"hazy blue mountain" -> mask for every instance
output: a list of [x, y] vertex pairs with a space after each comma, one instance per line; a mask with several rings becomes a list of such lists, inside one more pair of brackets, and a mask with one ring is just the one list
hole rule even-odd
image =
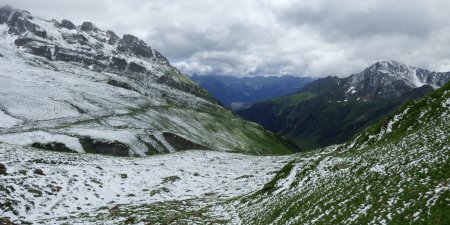
[[270, 76], [266, 77], [262, 76], [248, 77], [241, 77], [217, 75], [194, 75], [190, 78], [202, 87], [207, 90], [219, 101], [226, 106], [235, 109], [239, 108], [245, 105], [272, 98], [286, 95], [294, 93], [298, 91], [306, 84], [314, 80], [313, 78], [307, 77], [298, 77], [286, 75], [287, 76]]

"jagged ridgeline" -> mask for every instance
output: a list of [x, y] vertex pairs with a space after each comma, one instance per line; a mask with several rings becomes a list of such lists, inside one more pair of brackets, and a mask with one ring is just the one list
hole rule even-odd
[[275, 177], [258, 192], [226, 205], [227, 210], [237, 212], [243, 224], [450, 224], [450, 82], [440, 89], [428, 96], [408, 103], [383, 120], [361, 132], [351, 141], [343, 145], [331, 147], [301, 155], [284, 167]]
[[409, 101], [422, 97], [445, 84], [450, 78], [450, 72], [433, 72], [394, 61], [383, 61], [376, 63], [359, 73], [344, 78], [328, 77], [316, 80], [308, 84], [298, 93], [257, 103], [248, 108], [236, 111], [238, 114], [249, 120], [259, 123], [267, 129], [274, 131], [289, 138], [305, 150], [323, 147], [333, 144], [339, 144], [350, 140], [354, 135], [368, 126], [377, 122]]
[[205, 149], [242, 152], [257, 154], [279, 154], [297, 151], [297, 147], [279, 136], [265, 130], [258, 125], [238, 118], [218, 104], [210, 95], [173, 67], [165, 57], [135, 36], [126, 34], [121, 38], [111, 31], [104, 31], [88, 21], [78, 26], [67, 20], [57, 21], [38, 18], [26, 11], [14, 9], [10, 7], [1, 7], [0, 12], [0, 66], [2, 73], [0, 77], [0, 141], [13, 144], [28, 145], [45, 149], [61, 151], [90, 152], [125, 156], [132, 155], [146, 155], [192, 149]]

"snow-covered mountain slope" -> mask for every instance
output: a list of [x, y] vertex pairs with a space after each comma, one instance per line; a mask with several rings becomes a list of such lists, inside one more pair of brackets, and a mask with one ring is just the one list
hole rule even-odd
[[394, 61], [382, 61], [374, 64], [360, 73], [352, 75], [339, 81], [339, 85], [341, 89], [345, 90], [345, 99], [340, 100], [354, 100], [358, 99], [367, 101], [368, 100], [383, 99], [397, 97], [412, 89], [428, 85], [438, 89], [440, 87], [450, 80], [450, 72], [443, 73], [441, 72], [433, 72]]
[[272, 181], [267, 184], [259, 191], [217, 208], [236, 216], [235, 220], [242, 224], [450, 224], [450, 138], [450, 82], [443, 87], [425, 98], [408, 103], [386, 118], [358, 135], [351, 141], [343, 145], [330, 147], [318, 151], [300, 155], [281, 170]]
[[[287, 156], [256, 156], [208, 151], [189, 151], [142, 158], [125, 158], [90, 154], [86, 155], [67, 153], [58, 153], [4, 144], [0, 144], [0, 161], [7, 168], [6, 175], [0, 175], [0, 219], [7, 216], [10, 221], [22, 220], [39, 224], [60, 224], [66, 222], [70, 224], [122, 224], [128, 217], [111, 217], [105, 220], [99, 219], [98, 214], [114, 215], [119, 214], [124, 207], [135, 207], [152, 204], [163, 204], [175, 201], [189, 201], [193, 199], [203, 199], [207, 202], [219, 201], [242, 195], [256, 190], [273, 177], [276, 172], [289, 160]], [[170, 210], [163, 213], [168, 215]]]
[[66, 20], [60, 22], [53, 20], [49, 21], [33, 16], [29, 12], [8, 7], [1, 7], [0, 15], [0, 142], [25, 145], [60, 151], [90, 152], [117, 155], [145, 155], [191, 149], [206, 149], [264, 154], [271, 153], [287, 153], [297, 149], [285, 140], [255, 124], [237, 118], [229, 111], [220, 106], [209, 94], [172, 66], [160, 53], [132, 35], [125, 35], [121, 39], [111, 31], [103, 31], [90, 22], [77, 26]]

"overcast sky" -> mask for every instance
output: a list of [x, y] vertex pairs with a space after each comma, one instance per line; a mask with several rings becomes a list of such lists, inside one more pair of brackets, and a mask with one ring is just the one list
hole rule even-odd
[[94, 0], [0, 0], [1, 5], [8, 4], [14, 7], [28, 10], [33, 14], [43, 18], [68, 19], [78, 25], [85, 21], [91, 21], [104, 30], [109, 29], [114, 31], [118, 34], [131, 33], [143, 39], [151, 46], [159, 50], [176, 66], [184, 72], [192, 74], [275, 75], [289, 74], [303, 76], [322, 76], [331, 75], [346, 76], [360, 71], [377, 61], [391, 59], [436, 71], [450, 71], [450, 1], [444, 0], [272, 0]]

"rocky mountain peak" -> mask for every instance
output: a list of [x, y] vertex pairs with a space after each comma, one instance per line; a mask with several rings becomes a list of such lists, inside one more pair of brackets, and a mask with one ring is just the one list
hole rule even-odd
[[120, 40], [121, 40], [119, 36], [116, 35], [113, 31], [109, 30], [107, 31], [106, 32], [106, 33], [108, 37], [108, 44], [113, 45], [117, 44]]
[[134, 36], [130, 34], [125, 34], [122, 39], [123, 43], [119, 46], [118, 50], [124, 52], [128, 51], [129, 50], [136, 55], [142, 57], [149, 58], [154, 57], [153, 50], [150, 46], [148, 46], [145, 42]]
[[[91, 22], [83, 22], [77, 31], [77, 26], [70, 21], [65, 19], [60, 22], [55, 20], [50, 21], [35, 17], [27, 11], [23, 10], [15, 9], [9, 6], [0, 7], [0, 24], [6, 24], [8, 28], [8, 34], [17, 36], [15, 44], [19, 47], [27, 48], [29, 53], [45, 57], [52, 60], [74, 61], [83, 63], [89, 66], [93, 64], [105, 68], [109, 67], [109, 61], [118, 61], [110, 58], [117, 58], [134, 57], [142, 59], [149, 62], [153, 61], [161, 64], [170, 65], [168, 60], [137, 37], [128, 34], [124, 35], [122, 39], [111, 31], [103, 31]], [[50, 55], [49, 49], [54, 48], [58, 50]], [[118, 68], [114, 65], [113, 68]]]
[[5, 6], [0, 8], [0, 24], [7, 24], [9, 29], [8, 30], [9, 34], [20, 35], [30, 32], [39, 37], [43, 38], [47, 38], [47, 32], [43, 29], [35, 24], [29, 22], [34, 18], [28, 11], [23, 10], [19, 10], [9, 6]]
[[[138, 37], [128, 34], [125, 35], [121, 38], [112, 31], [103, 31], [91, 22], [85, 22], [78, 26], [67, 20], [58, 21], [39, 18], [24, 10], [15, 9], [8, 6], [0, 7], [0, 24], [7, 25], [0, 28], [0, 35], [4, 36], [8, 43], [4, 43], [10, 48], [16, 48], [21, 51], [45, 58], [52, 61], [61, 61], [79, 64], [84, 67], [93, 70], [100, 70], [106, 72], [119, 73], [126, 72], [139, 74], [140, 79], [148, 79], [152, 76], [155, 81], [179, 90], [190, 93], [209, 100], [214, 101], [210, 95], [170, 65], [169, 60]], [[172, 71], [164, 73], [157, 73], [154, 71], [156, 67], [162, 67], [161, 71]]]
[[10, 6], [6, 5], [7, 6], [0, 7], [0, 23], [4, 23], [10, 20], [12, 16], [19, 17], [25, 17], [32, 18], [32, 16], [28, 11], [16, 9]]
[[71, 21], [64, 19], [61, 22], [61, 27], [71, 30], [77, 29], [76, 28], [76, 27]]
[[416, 68], [405, 64], [403, 63], [392, 60], [388, 60], [390, 61], [380, 61], [367, 68], [365, 71], [370, 72], [375, 72], [385, 74], [409, 73], [413, 73]]
[[83, 23], [80, 28], [80, 30], [87, 32], [95, 31], [100, 30], [91, 22], [83, 22]]

